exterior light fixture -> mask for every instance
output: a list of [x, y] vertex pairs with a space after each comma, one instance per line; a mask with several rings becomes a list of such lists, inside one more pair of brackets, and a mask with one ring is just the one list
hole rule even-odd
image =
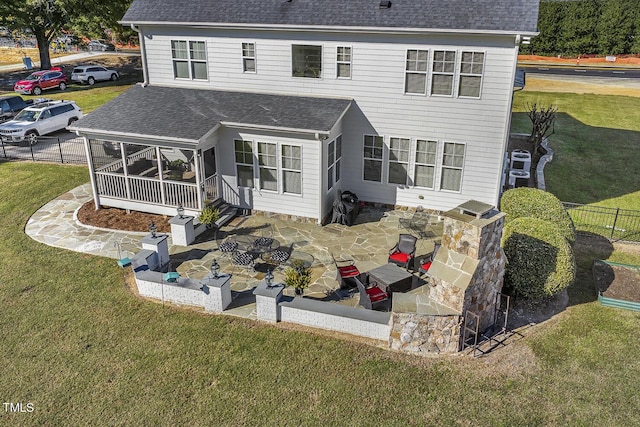
[[217, 279], [219, 276], [219, 271], [220, 267], [216, 259], [214, 259], [211, 265], [211, 269], [213, 276], [213, 278]]
[[184, 218], [184, 214], [185, 210], [181, 202], [177, 207], [177, 212], [179, 216], [180, 219], [182, 219]]
[[149, 230], [152, 238], [156, 238], [156, 235], [157, 227], [153, 221], [152, 220], [149, 226]]
[[271, 288], [272, 286], [272, 281], [274, 277], [271, 270], [269, 269], [266, 274], [265, 279], [265, 281], [267, 288]]

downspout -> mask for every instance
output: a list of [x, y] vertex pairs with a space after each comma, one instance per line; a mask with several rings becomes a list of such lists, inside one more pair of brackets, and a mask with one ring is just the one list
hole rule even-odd
[[143, 73], [143, 80], [142, 87], [146, 87], [149, 83], [148, 76], [148, 69], [146, 55], [145, 45], [144, 40], [144, 36], [140, 30], [134, 24], [130, 24], [131, 29], [138, 33], [139, 37], [140, 49], [142, 63]]

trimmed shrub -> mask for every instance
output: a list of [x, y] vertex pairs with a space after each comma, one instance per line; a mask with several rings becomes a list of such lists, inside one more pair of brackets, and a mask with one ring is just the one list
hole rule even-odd
[[572, 246], [575, 241], [575, 226], [570, 216], [558, 198], [552, 194], [542, 190], [531, 188], [522, 187], [508, 190], [504, 193], [501, 199], [500, 206], [501, 211], [507, 214], [506, 221], [507, 223], [518, 218], [526, 217], [530, 217], [548, 221], [558, 226], [563, 236], [568, 240]]
[[576, 271], [575, 260], [572, 247], [555, 224], [536, 218], [523, 217], [511, 221], [505, 225], [502, 241], [502, 246], [508, 261], [505, 273], [505, 287], [519, 297], [535, 300], [553, 296], [573, 283]]

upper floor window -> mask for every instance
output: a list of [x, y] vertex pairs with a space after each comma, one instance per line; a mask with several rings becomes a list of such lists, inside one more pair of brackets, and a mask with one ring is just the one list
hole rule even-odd
[[416, 142], [416, 151], [414, 177], [414, 186], [429, 188], [434, 188], [434, 181], [436, 165], [436, 159], [437, 141], [423, 140], [418, 139]]
[[460, 68], [459, 87], [458, 94], [462, 97], [480, 97], [480, 91], [483, 73], [484, 63], [484, 52], [462, 52]]
[[440, 188], [443, 190], [460, 191], [461, 187], [462, 174], [464, 162], [465, 144], [445, 142], [444, 147], [442, 163], [442, 174]]
[[302, 194], [302, 175], [301, 171], [302, 153], [302, 148], [299, 146], [282, 144], [281, 149], [281, 163], [282, 173], [283, 193]]
[[336, 66], [337, 78], [351, 78], [351, 47], [338, 46], [337, 51]]
[[410, 139], [391, 137], [389, 141], [389, 151], [388, 174], [388, 182], [394, 184], [406, 185], [407, 181], [409, 161]]
[[255, 43], [242, 43], [242, 52], [243, 72], [256, 72], [255, 46]]
[[431, 95], [453, 95], [453, 89], [456, 55], [456, 51], [442, 51], [436, 50], [434, 53], [432, 67], [431, 90]]
[[363, 179], [366, 181], [371, 181], [382, 182], [383, 149], [383, 136], [368, 135], [364, 135], [364, 164]]
[[234, 140], [235, 157], [237, 178], [237, 185], [240, 187], [244, 187], [253, 188], [254, 186], [253, 180], [254, 176], [252, 141]]
[[208, 79], [205, 41], [199, 41], [171, 40], [171, 44], [174, 78], [205, 80]]
[[259, 175], [260, 189], [263, 190], [278, 191], [278, 182], [277, 178], [278, 174], [277, 167], [277, 145], [273, 143], [258, 142], [258, 157]]
[[322, 46], [308, 45], [292, 45], [292, 77], [320, 78], [322, 69]]
[[427, 71], [428, 55], [428, 50], [408, 50], [406, 58], [405, 87], [405, 93], [414, 94], [426, 94]]

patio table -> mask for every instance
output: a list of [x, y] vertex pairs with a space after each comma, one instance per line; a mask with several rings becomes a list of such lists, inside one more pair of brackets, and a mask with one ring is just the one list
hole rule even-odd
[[296, 263], [300, 263], [303, 268], [309, 268], [313, 265], [315, 258], [310, 254], [305, 252], [293, 250], [288, 261], [288, 265], [294, 267]]
[[404, 269], [392, 263], [387, 264], [376, 268], [365, 273], [369, 276], [369, 282], [376, 282], [380, 288], [388, 292], [405, 292], [411, 289], [412, 283], [413, 275], [408, 272]]

